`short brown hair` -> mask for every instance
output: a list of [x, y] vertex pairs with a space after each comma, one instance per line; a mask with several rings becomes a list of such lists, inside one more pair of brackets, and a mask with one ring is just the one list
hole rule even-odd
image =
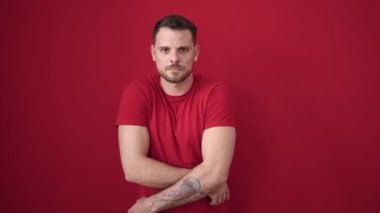
[[184, 17], [180, 15], [170, 15], [164, 17], [158, 21], [156, 23], [153, 30], [153, 42], [155, 45], [157, 34], [160, 28], [165, 27], [167, 27], [174, 30], [179, 30], [188, 29], [191, 31], [192, 37], [194, 44], [196, 43], [197, 27], [190, 21]]

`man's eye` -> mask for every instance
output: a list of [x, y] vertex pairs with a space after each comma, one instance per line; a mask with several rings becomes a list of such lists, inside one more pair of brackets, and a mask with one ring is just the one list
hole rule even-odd
[[169, 48], [161, 48], [160, 50], [161, 52], [166, 54], [169, 53]]
[[188, 48], [180, 48], [179, 51], [181, 53], [187, 53], [188, 52]]

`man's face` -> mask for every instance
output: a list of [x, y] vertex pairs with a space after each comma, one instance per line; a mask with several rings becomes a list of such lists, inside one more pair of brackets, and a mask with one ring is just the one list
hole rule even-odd
[[182, 30], [173, 30], [164, 26], [163, 28], [160, 28], [156, 36], [156, 40], [155, 44], [151, 46], [152, 57], [156, 64], [158, 71], [162, 78], [171, 83], [180, 83], [187, 79], [192, 73], [193, 65], [194, 62], [197, 61], [199, 51], [199, 47], [194, 44], [190, 30], [186, 29]]

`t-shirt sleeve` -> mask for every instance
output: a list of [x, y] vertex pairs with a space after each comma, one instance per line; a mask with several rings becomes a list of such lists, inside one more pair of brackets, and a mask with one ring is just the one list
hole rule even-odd
[[220, 126], [229, 126], [236, 127], [236, 123], [235, 110], [231, 87], [230, 89], [225, 83], [221, 83], [217, 85], [210, 93], [207, 103], [206, 113], [205, 128]]
[[127, 86], [122, 95], [115, 123], [116, 126], [121, 125], [131, 125], [148, 126], [148, 96], [144, 89], [142, 85], [137, 82], [134, 82]]

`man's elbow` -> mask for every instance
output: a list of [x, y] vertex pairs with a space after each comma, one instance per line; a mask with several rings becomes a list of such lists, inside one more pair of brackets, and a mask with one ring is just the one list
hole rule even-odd
[[136, 167], [137, 166], [128, 164], [123, 167], [124, 175], [124, 177], [127, 182], [137, 183], [137, 182], [140, 178], [138, 176], [138, 172], [136, 171]]
[[135, 179], [134, 175], [129, 172], [126, 172], [125, 170], [124, 175], [125, 179], [127, 182], [131, 182], [135, 183]]
[[124, 158], [122, 158], [122, 168], [124, 173], [124, 177], [127, 182], [138, 183], [139, 183], [144, 175], [143, 175], [145, 170], [147, 166], [146, 162], [146, 157], [144, 156], [124, 156]]

